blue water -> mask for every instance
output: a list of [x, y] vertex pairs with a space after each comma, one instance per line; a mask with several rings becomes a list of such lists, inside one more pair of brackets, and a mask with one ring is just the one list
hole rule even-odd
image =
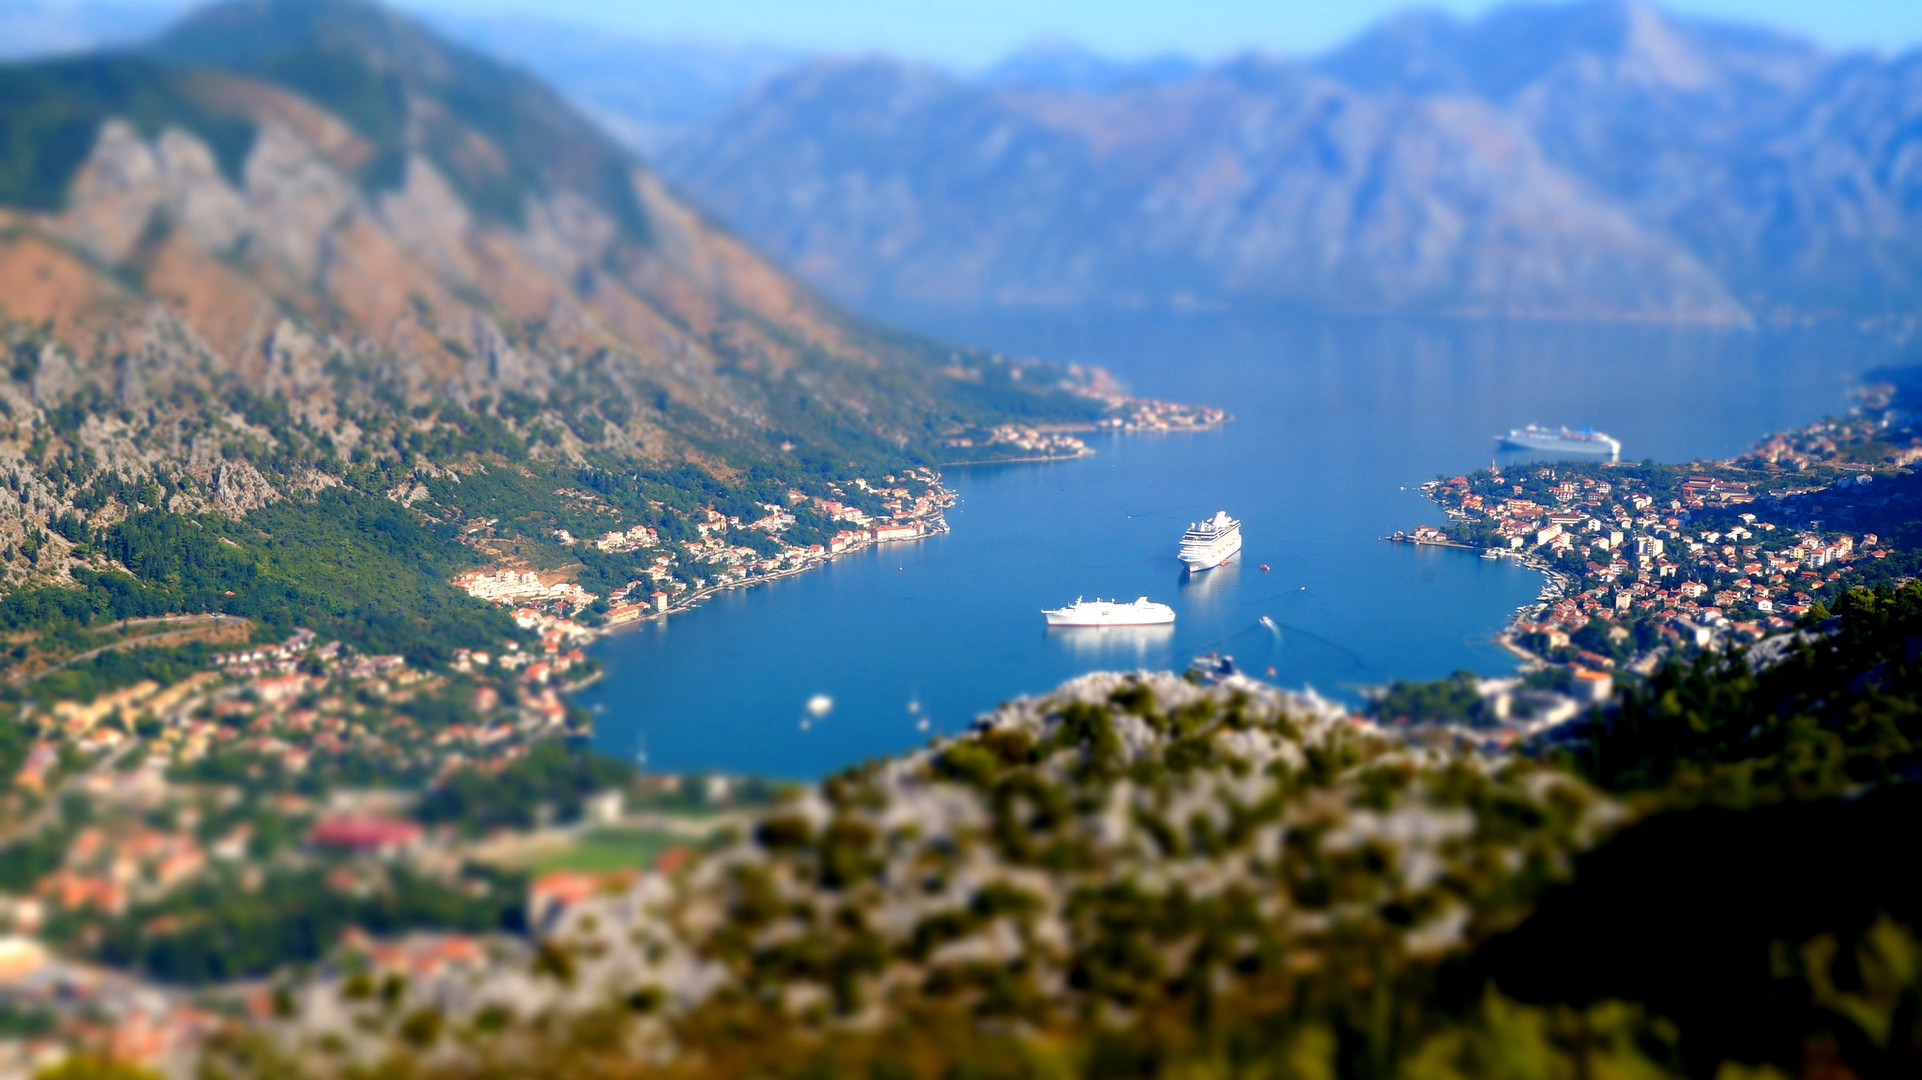
[[[663, 771], [719, 770], [801, 778], [916, 746], [1014, 695], [1043, 691], [1076, 674], [1098, 669], [1179, 668], [1200, 651], [1230, 652], [1247, 671], [1351, 701], [1369, 683], [1513, 668], [1491, 636], [1542, 584], [1534, 572], [1460, 552], [1391, 545], [1377, 538], [1440, 517], [1413, 489], [1423, 480], [1488, 464], [1495, 433], [1530, 422], [1595, 426], [1622, 439], [1627, 457], [1678, 460], [1733, 455], [1765, 432], [1841, 411], [1858, 373], [1891, 360], [1897, 347], [1882, 339], [1842, 332], [1737, 332], [1528, 324], [1346, 322], [1199, 316], [1185, 318], [920, 320], [922, 330], [1009, 353], [1105, 364], [1142, 394], [1227, 406], [1237, 421], [1208, 434], [1099, 437], [1095, 456], [1077, 462], [950, 470], [946, 479], [961, 497], [947, 536], [867, 550], [809, 574], [717, 597], [699, 609], [614, 636], [595, 647], [609, 675], [586, 693], [602, 748]], [[1038, 612], [1080, 597], [1139, 597], [1171, 603], [1179, 615], [1172, 629], [1048, 630]], [[1189, 579], [1172, 557], [1184, 527], [1221, 507], [1244, 519], [1245, 551], [1234, 564]], [[833, 700], [827, 715], [811, 718], [806, 703], [818, 694]]]

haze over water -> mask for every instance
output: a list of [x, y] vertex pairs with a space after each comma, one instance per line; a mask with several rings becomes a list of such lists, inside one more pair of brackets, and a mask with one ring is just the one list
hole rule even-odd
[[[1537, 573], [1461, 552], [1388, 545], [1379, 536], [1442, 518], [1414, 489], [1424, 480], [1489, 464], [1496, 433], [1531, 422], [1593, 426], [1622, 439], [1625, 457], [1675, 461], [1735, 455], [1764, 433], [1843, 411], [1858, 375], [1897, 357], [1890, 339], [1852, 334], [1493, 323], [1330, 321], [1275, 317], [912, 319], [926, 332], [1015, 354], [1104, 364], [1142, 395], [1226, 406], [1237, 420], [1214, 433], [1095, 437], [1096, 455], [1076, 462], [948, 470], [947, 481], [961, 496], [947, 536], [866, 550], [808, 574], [716, 597], [697, 610], [616, 635], [595, 647], [608, 676], [582, 696], [596, 713], [598, 746], [663, 771], [715, 770], [803, 778], [919, 745], [1011, 697], [1046, 690], [1083, 671], [1183, 667], [1201, 651], [1229, 652], [1246, 672], [1351, 701], [1363, 685], [1443, 676], [1460, 667], [1501, 674], [1514, 666], [1492, 636], [1541, 586]], [[1177, 625], [1156, 629], [1048, 630], [1038, 612], [1083, 597], [1132, 599], [1140, 594], [1175, 606]], [[1188, 579], [1173, 556], [1182, 529], [1219, 508], [1244, 519], [1245, 551], [1230, 566]], [[820, 694], [834, 701], [826, 716], [810, 718], [806, 702]]]

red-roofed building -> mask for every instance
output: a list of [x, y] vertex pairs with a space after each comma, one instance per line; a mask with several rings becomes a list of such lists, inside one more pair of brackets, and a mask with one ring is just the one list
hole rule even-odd
[[308, 841], [316, 847], [386, 856], [409, 850], [420, 842], [424, 831], [419, 824], [405, 820], [367, 816], [338, 816], [324, 819], [316, 823], [308, 834]]
[[529, 886], [527, 905], [528, 925], [536, 930], [551, 927], [554, 921], [568, 909], [604, 890], [608, 885], [610, 879], [604, 875], [574, 871], [554, 871], [533, 880]]

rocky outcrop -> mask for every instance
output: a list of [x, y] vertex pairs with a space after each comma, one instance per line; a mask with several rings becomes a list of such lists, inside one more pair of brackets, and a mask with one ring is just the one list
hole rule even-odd
[[[505, 941], [483, 969], [431, 974], [405, 986], [400, 1008], [354, 997], [342, 975], [312, 979], [273, 1034], [295, 1054], [343, 1033], [392, 1035], [395, 1017], [417, 1008], [440, 1009], [450, 1031], [461, 1031], [491, 1010], [557, 1025], [611, 1000], [650, 1001], [671, 1020], [757, 1016], [757, 1030], [866, 1031], [917, 1017], [936, 1001], [988, 1012], [994, 1002], [1021, 1001], [1021, 1021], [1036, 1028], [1150, 1011], [1201, 985], [1226, 1000], [1249, 986], [1293, 985], [1262, 958], [1287, 957], [1286, 972], [1422, 969], [1458, 956], [1515, 920], [1542, 882], [1566, 875], [1570, 858], [1610, 834], [1623, 816], [1618, 804], [1573, 778], [1527, 762], [1412, 749], [1320, 700], [1237, 678], [1207, 687], [1164, 673], [1093, 673], [980, 718], [969, 733], [915, 754], [851, 769], [741, 823], [737, 836], [673, 878], [658, 873], [534, 910], [536, 947]], [[621, 1052], [676, 1053], [668, 1028], [646, 1024]], [[1127, 949], [1131, 970], [1155, 977], [1102, 978]]]
[[[280, 2], [217, 6], [166, 36], [153, 53], [170, 62], [217, 65], [235, 74], [139, 69], [160, 94], [183, 99], [176, 123], [145, 117], [138, 126], [105, 105], [91, 152], [72, 176], [58, 212], [5, 211], [23, 227], [0, 241], [0, 285], [16, 277], [42, 286], [6, 294], [4, 316], [26, 324], [50, 323], [71, 357], [101, 380], [112, 353], [168, 336], [151, 332], [150, 307], [170, 313], [182, 343], [181, 378], [228, 377], [285, 395], [303, 411], [339, 389], [320, 377], [326, 358], [368, 357], [412, 399], [451, 393], [473, 400], [509, 389], [543, 395], [589, 355], [616, 386], [654, 386], [737, 434], [768, 391], [736, 359], [756, 355], [772, 377], [817, 359], [859, 370], [888, 362], [836, 314], [691, 211], [623, 150], [528, 76], [447, 44], [392, 13], [350, 0], [314, 5]], [[260, 56], [300, 48], [347, 67], [372, 61], [391, 66], [406, 89], [390, 116], [328, 113], [328, 101], [268, 82]], [[635, 444], [660, 445], [658, 416], [637, 422]], [[317, 344], [303, 353], [278, 343], [296, 329]], [[125, 392], [154, 394], [153, 364]], [[487, 97], [489, 109], [470, 108], [459, 93]], [[858, 402], [863, 391], [849, 384], [833, 397]], [[309, 357], [298, 372], [287, 366], [296, 353]]]

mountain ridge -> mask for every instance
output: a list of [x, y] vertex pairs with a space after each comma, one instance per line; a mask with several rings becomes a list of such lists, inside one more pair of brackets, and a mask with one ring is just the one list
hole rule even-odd
[[487, 54], [509, 60], [552, 84], [629, 147], [648, 157], [745, 94], [764, 78], [805, 58], [802, 52], [774, 46], [640, 38], [536, 15], [457, 15], [442, 11], [423, 14], [436, 29]]
[[[1562, 174], [1509, 119], [1476, 102], [1369, 99], [1298, 64], [1249, 54], [1175, 86], [1133, 87], [1108, 96], [1027, 91], [985, 92], [928, 70], [880, 60], [823, 61], [766, 83], [758, 97], [715, 125], [718, 135], [662, 155], [663, 171], [777, 258], [845, 302], [881, 306], [899, 302], [1116, 303], [1129, 306], [1291, 303], [1366, 311], [1425, 310], [1469, 315], [1651, 317], [1737, 322], [1745, 314], [1687, 254], [1604, 206], [1582, 200], [1580, 181]], [[1561, 270], [1591, 252], [1629, 263], [1612, 281], [1625, 295], [1606, 297]], [[1478, 220], [1387, 167], [1406, 154], [1487, 214]], [[1478, 268], [1458, 266], [1483, 239], [1512, 250], [1508, 261]], [[1652, 276], [1671, 283], [1670, 299], [1646, 303], [1631, 293]], [[869, 294], [863, 274], [888, 281], [892, 295]]]
[[[779, 261], [845, 303], [880, 313], [926, 306], [1301, 306], [1357, 311], [1748, 324], [1757, 319], [1902, 318], [1922, 295], [1922, 168], [1914, 151], [1922, 55], [1829, 54], [1797, 38], [1743, 25], [1685, 19], [1622, 0], [1563, 5], [1509, 5], [1472, 20], [1419, 10], [1395, 17], [1326, 55], [1297, 61], [1243, 53], [1171, 81], [1135, 80], [1096, 90], [962, 78], [883, 58], [819, 60], [767, 81], [743, 102], [658, 157], [663, 172]], [[864, 113], [879, 94], [901, 114]]]

